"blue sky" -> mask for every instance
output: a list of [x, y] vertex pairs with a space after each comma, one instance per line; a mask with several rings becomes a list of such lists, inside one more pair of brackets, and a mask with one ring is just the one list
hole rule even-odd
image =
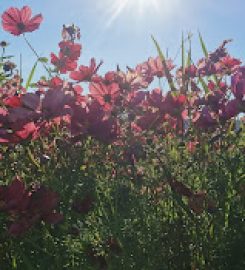
[[[128, 65], [132, 67], [145, 60], [150, 56], [155, 56], [156, 52], [150, 36], [154, 35], [164, 50], [168, 49], [169, 55], [174, 58], [180, 45], [182, 31], [187, 35], [188, 31], [193, 33], [193, 54], [196, 59], [202, 55], [197, 36], [198, 29], [202, 34], [209, 50], [214, 50], [224, 39], [231, 38], [235, 41], [228, 46], [230, 54], [245, 61], [245, 19], [244, 15], [245, 5], [245, 0], [137, 0], [14, 0], [0, 0], [0, 14], [10, 6], [19, 7], [29, 5], [32, 9], [34, 14], [43, 13], [44, 20], [39, 30], [27, 35], [36, 50], [43, 56], [49, 56], [51, 51], [55, 52], [59, 51], [57, 45], [61, 38], [60, 33], [63, 24], [75, 23], [81, 30], [81, 41], [83, 48], [82, 56], [80, 60], [80, 64], [87, 64], [90, 58], [94, 57], [98, 60], [104, 60], [104, 64], [101, 70], [102, 73], [110, 69], [114, 69], [118, 63], [123, 70]], [[0, 29], [0, 40], [5, 40], [11, 43], [8, 52], [18, 56], [22, 53], [23, 63], [23, 69], [26, 74], [30, 71], [35, 59], [21, 37], [14, 37]], [[126, 3], [123, 9], [118, 11]]]

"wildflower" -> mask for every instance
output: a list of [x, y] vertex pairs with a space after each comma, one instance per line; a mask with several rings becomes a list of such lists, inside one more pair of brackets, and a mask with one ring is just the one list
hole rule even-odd
[[106, 110], [110, 110], [110, 109], [119, 93], [119, 89], [120, 91], [118, 84], [114, 83], [110, 84], [111, 85], [106, 85], [102, 83], [91, 83], [89, 87], [90, 91], [90, 95], [95, 99], [97, 100], [99, 104], [103, 106], [105, 109]]
[[69, 58], [65, 56], [61, 55], [57, 56], [53, 53], [51, 53], [51, 63], [57, 68], [60, 73], [64, 74], [68, 71], [72, 71], [76, 69], [77, 65], [77, 63]]
[[5, 11], [2, 15], [2, 25], [4, 30], [11, 33], [12, 34], [18, 36], [24, 33], [29, 32], [36, 31], [34, 30], [38, 29], [43, 19], [42, 15], [40, 14], [37, 15], [31, 18], [32, 12], [30, 8], [31, 7], [25, 6], [21, 9], [20, 9], [12, 7]]
[[160, 88], [156, 88], [152, 90], [149, 94], [147, 100], [150, 106], [160, 109], [164, 105], [163, 102], [164, 98], [163, 97], [163, 93]]
[[224, 106], [221, 114], [221, 118], [224, 118], [222, 119], [227, 120], [238, 115], [241, 112], [240, 107], [242, 108], [241, 102], [237, 99], [233, 99], [233, 100], [228, 101], [226, 105]]
[[55, 89], [51, 89], [46, 92], [45, 96], [42, 101], [42, 112], [44, 117], [47, 118], [54, 118], [54, 117], [67, 115], [70, 111], [69, 106], [73, 104], [73, 97], [69, 94], [65, 94], [65, 92], [61, 90]]
[[193, 120], [194, 123], [199, 127], [205, 129], [213, 128], [217, 123], [217, 121], [213, 112], [206, 106], [205, 106], [200, 113], [198, 112], [196, 116]]
[[81, 51], [81, 46], [80, 44], [76, 44], [70, 41], [63, 41], [59, 43], [60, 51], [60, 56], [63, 57], [68, 57], [70, 60], [75, 61], [80, 57]]
[[184, 120], [186, 117], [186, 113], [185, 106], [187, 102], [187, 98], [185, 95], [181, 94], [173, 94], [173, 92], [168, 92], [166, 96], [162, 105], [161, 111], [169, 114], [173, 117], [177, 117], [181, 116]]
[[142, 88], [147, 88], [149, 84], [145, 79], [144, 77], [134, 70], [128, 67], [128, 71], [127, 72], [119, 71], [117, 73], [117, 81], [119, 84], [121, 89], [123, 89], [127, 91], [137, 91], [141, 89]]
[[102, 63], [103, 62], [98, 63], [100, 64], [96, 66], [96, 63], [94, 58], [92, 58], [90, 62], [90, 66], [84, 66], [82, 65], [80, 66], [78, 71], [72, 71], [70, 74], [70, 78], [77, 81], [81, 82], [84, 81], [90, 81], [93, 75], [96, 74], [96, 73], [98, 69]]
[[4, 105], [7, 106], [14, 108], [16, 107], [20, 107], [21, 105], [21, 100], [19, 96], [11, 96], [13, 97], [9, 97], [3, 100], [4, 101]]
[[13, 221], [10, 225], [8, 229], [9, 234], [15, 237], [20, 236], [32, 227], [38, 222], [43, 221], [46, 223], [53, 224], [55, 225], [63, 220], [63, 215], [55, 211], [59, 201], [58, 194], [42, 186], [36, 188], [28, 193], [28, 201], [25, 206], [22, 212], [20, 211], [16, 211], [13, 216]]
[[221, 57], [220, 63], [221, 65], [224, 69], [233, 70], [234, 68], [238, 68], [241, 63], [242, 62], [238, 59], [234, 58], [229, 55], [226, 56], [222, 58]]
[[26, 192], [24, 183], [17, 177], [12, 181], [12, 183], [7, 186], [1, 186], [0, 189], [0, 210], [5, 211], [12, 211], [21, 210], [27, 202], [27, 198], [28, 196]]
[[240, 67], [237, 72], [233, 77], [232, 75], [231, 82], [231, 88], [233, 93], [236, 98], [242, 101], [244, 99], [245, 93], [245, 66], [241, 67]]
[[61, 34], [64, 41], [70, 41], [74, 42], [75, 39], [80, 39], [80, 29], [73, 24], [71, 25], [63, 25], [62, 33]]

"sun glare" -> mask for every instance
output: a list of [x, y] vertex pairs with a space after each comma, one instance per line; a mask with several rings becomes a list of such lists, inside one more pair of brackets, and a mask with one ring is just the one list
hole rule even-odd
[[107, 0], [108, 4], [108, 19], [106, 25], [107, 27], [111, 26], [114, 21], [121, 15], [126, 16], [130, 16], [132, 15], [138, 17], [136, 18], [141, 18], [149, 12], [149, 10], [153, 11], [156, 15], [164, 13], [166, 15], [174, 6], [179, 0]]

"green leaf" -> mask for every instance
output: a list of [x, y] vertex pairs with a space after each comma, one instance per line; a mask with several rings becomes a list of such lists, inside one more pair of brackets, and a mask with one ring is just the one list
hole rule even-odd
[[182, 69], [184, 72], [185, 66], [185, 51], [184, 40], [184, 36], [182, 32], [182, 40], [181, 44], [182, 56]]
[[41, 76], [40, 79], [41, 80], [47, 81], [47, 78], [45, 76]]
[[17, 269], [17, 265], [16, 258], [14, 255], [12, 258], [12, 267], [13, 269]]
[[8, 56], [4, 56], [0, 57], [0, 61], [1, 61], [15, 57], [12, 55]]
[[168, 69], [165, 57], [158, 43], [153, 36], [151, 36], [154, 43], [157, 49], [159, 56], [162, 61], [165, 74], [169, 85], [172, 91], [176, 91], [176, 89], [174, 85], [174, 83], [171, 76], [169, 69]]
[[189, 33], [188, 37], [189, 43], [189, 47], [187, 59], [187, 66], [188, 68], [191, 64], [191, 37]]
[[37, 86], [37, 84], [36, 83], [32, 83], [28, 86], [32, 88], [38, 87]]
[[[206, 58], [207, 56], [208, 58], [208, 51], [206, 47], [205, 43], [202, 37], [200, 31], [199, 34], [199, 38], [203, 52]], [[212, 76], [217, 86], [219, 84], [217, 76], [215, 74], [213, 75]]]
[[26, 88], [27, 91], [30, 85], [32, 80], [35, 73], [36, 68], [39, 60], [37, 60], [32, 68], [32, 69], [27, 80], [25, 88]]
[[205, 44], [201, 34], [199, 31], [199, 39], [201, 44], [202, 50], [206, 58], [207, 56], [208, 58], [208, 51]]
[[44, 57], [39, 57], [38, 61], [39, 59], [39, 62], [44, 63], [48, 63], [48, 58]]
[[209, 93], [209, 89], [205, 81], [202, 77], [199, 77], [199, 81], [201, 84], [205, 92], [205, 94], [208, 94]]
[[35, 166], [39, 169], [41, 169], [41, 166], [40, 165], [33, 155], [29, 147], [27, 147], [27, 153], [30, 159]]
[[180, 195], [179, 195], [175, 192], [173, 192], [172, 195], [175, 200], [178, 204], [186, 213], [189, 217], [190, 219], [195, 220], [195, 218], [193, 214], [189, 208], [183, 201]]

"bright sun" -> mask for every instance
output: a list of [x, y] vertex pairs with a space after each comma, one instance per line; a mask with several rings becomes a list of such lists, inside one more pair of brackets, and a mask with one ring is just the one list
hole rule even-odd
[[114, 0], [110, 0], [110, 13], [109, 18], [107, 24], [107, 26], [109, 26], [127, 9], [133, 10], [138, 16], [142, 16], [143, 14], [147, 13], [147, 10], [152, 9], [153, 9], [157, 12], [159, 9], [161, 4], [161, 7], [165, 6], [165, 5], [167, 1], [169, 2], [169, 0]]

